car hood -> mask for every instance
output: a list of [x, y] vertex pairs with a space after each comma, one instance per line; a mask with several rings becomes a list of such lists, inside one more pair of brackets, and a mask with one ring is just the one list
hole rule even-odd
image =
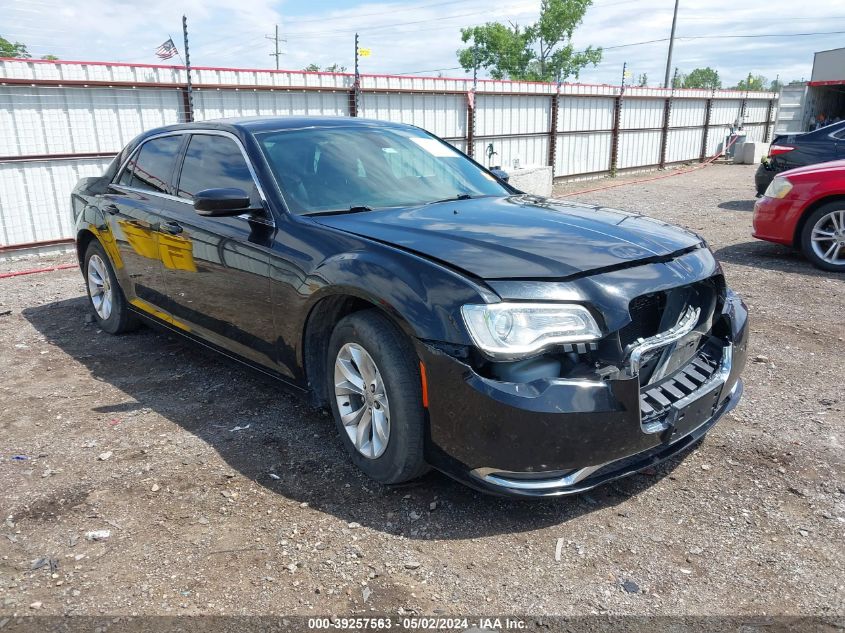
[[606, 269], [616, 269], [667, 257], [702, 245], [702, 239], [695, 234], [650, 218], [613, 209], [524, 195], [497, 198], [485, 198], [429, 204], [417, 207], [313, 217], [317, 222], [350, 233], [384, 242], [440, 261], [483, 279], [567, 278]]

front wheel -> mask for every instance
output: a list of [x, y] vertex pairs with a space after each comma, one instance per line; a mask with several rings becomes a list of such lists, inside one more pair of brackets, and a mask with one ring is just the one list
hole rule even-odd
[[338, 323], [331, 336], [328, 352], [327, 374], [332, 412], [342, 440], [355, 465], [371, 478], [385, 484], [397, 484], [417, 477], [427, 470], [423, 455], [424, 419], [419, 368], [413, 348], [408, 340], [390, 321], [375, 310], [367, 310], [347, 316]]
[[801, 241], [802, 250], [806, 257], [817, 267], [824, 270], [836, 272], [845, 272], [845, 202], [838, 201], [825, 204], [814, 211], [807, 219], [802, 230]]

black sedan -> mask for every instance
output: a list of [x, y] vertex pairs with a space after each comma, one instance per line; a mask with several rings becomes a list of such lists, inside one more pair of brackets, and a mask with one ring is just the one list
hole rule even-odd
[[122, 151], [102, 177], [81, 180], [72, 196], [79, 259], [96, 319], [101, 329], [114, 334], [130, 331], [143, 319], [211, 347], [307, 395], [315, 405], [331, 407], [341, 439], [355, 464], [371, 477], [386, 484], [407, 481], [434, 467], [481, 490], [520, 496], [554, 496], [580, 491], [657, 463], [693, 444], [740, 400], [747, 339], [747, 312], [741, 300], [727, 288], [720, 267], [700, 236], [661, 222], [621, 211], [523, 195], [448, 144], [413, 126], [348, 118], [291, 118], [247, 119], [176, 125], [145, 132]]
[[768, 156], [762, 161], [755, 175], [755, 185], [758, 196], [762, 196], [775, 176], [779, 173], [791, 169], [819, 163], [845, 159], [845, 120], [807, 133], [776, 136], [771, 143]]

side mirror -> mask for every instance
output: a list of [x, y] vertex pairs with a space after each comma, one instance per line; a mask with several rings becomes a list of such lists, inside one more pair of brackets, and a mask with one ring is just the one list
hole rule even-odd
[[498, 167], [494, 167], [489, 170], [494, 176], [505, 182], [509, 182], [509, 174], [505, 171]]
[[196, 213], [203, 216], [218, 217], [242, 215], [250, 210], [250, 202], [248, 194], [243, 189], [233, 188], [214, 188], [198, 192], [193, 198], [193, 203]]

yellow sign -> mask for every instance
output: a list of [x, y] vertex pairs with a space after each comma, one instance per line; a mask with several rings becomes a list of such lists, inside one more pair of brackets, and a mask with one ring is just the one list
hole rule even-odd
[[360, 47], [359, 46], [358, 51], [359, 56], [364, 57], [369, 57], [371, 54], [371, 49], [369, 48], [364, 48]]

